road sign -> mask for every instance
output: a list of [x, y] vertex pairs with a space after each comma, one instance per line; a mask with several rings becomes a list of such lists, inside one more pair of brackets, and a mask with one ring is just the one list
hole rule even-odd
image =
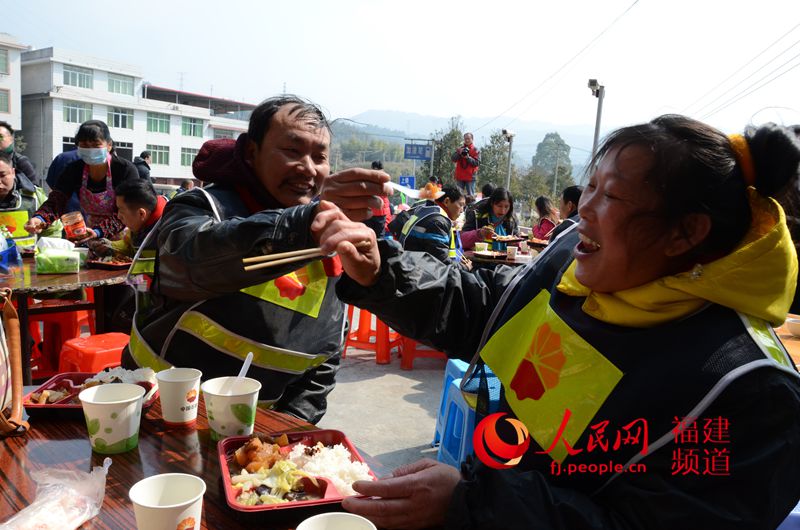
[[415, 176], [409, 175], [405, 176], [399, 176], [399, 184], [406, 187], [411, 189], [415, 189]]
[[404, 153], [404, 159], [423, 160], [430, 160], [431, 156], [432, 148], [430, 144], [405, 144]]

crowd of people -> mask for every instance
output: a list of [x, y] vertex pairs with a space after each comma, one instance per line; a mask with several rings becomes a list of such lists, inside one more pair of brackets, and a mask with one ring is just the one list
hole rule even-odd
[[[346, 497], [342, 506], [386, 528], [567, 528], [571, 529], [776, 528], [799, 499], [800, 375], [772, 329], [784, 321], [797, 285], [798, 257], [778, 197], [798, 190], [800, 143], [796, 131], [769, 123], [730, 137], [696, 120], [672, 114], [610, 133], [590, 163], [587, 187], [570, 186], [555, 200], [538, 197], [532, 236], [550, 243], [527, 267], [473, 268], [460, 254], [482, 240], [504, 249], [493, 237], [520, 233], [510, 190], [484, 185], [479, 201], [474, 190], [481, 158], [469, 132], [453, 155], [455, 182], [404, 211], [391, 212], [389, 178], [380, 163], [330, 174], [331, 130], [319, 107], [293, 95], [265, 99], [251, 114], [248, 130], [237, 138], [206, 141], [193, 163], [194, 177], [204, 184], [166, 199], [153, 192], [144, 152], [136, 165], [115, 155], [108, 126], [92, 119], [76, 133], [77, 159], [66, 162], [47, 199], [32, 183], [23, 160], [0, 146], [0, 205], [26, 212], [24, 228], [30, 235], [53, 231], [74, 194], [88, 222], [85, 243], [96, 252], [121, 252], [133, 257], [136, 309], [123, 362], [126, 367], [197, 367], [207, 378], [236, 374], [249, 351], [254, 353], [250, 375], [262, 382], [258, 404], [315, 423], [325, 414], [348, 332], [345, 303], [369, 310], [402, 334], [471, 363], [461, 390], [474, 398], [480, 420], [488, 398], [487, 378], [496, 377], [502, 385], [499, 409], [526, 427], [528, 446], [513, 466], [496, 466], [471, 457], [460, 470], [428, 459], [400, 468], [387, 478], [353, 484], [360, 497]], [[700, 430], [699, 424], [713, 426], [700, 449], [713, 456], [709, 474], [684, 471], [682, 433]], [[324, 255], [246, 273], [243, 258], [320, 247]], [[608, 474], [561, 472], [567, 469], [596, 469], [611, 458], [617, 463]], [[0, 123], [4, 143], [9, 127]]]

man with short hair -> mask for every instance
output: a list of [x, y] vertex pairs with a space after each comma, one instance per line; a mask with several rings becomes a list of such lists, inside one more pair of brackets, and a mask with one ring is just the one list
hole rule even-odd
[[202, 369], [205, 379], [236, 374], [249, 351], [254, 355], [249, 375], [262, 383], [258, 404], [316, 423], [325, 414], [328, 393], [332, 390], [346, 336], [345, 306], [337, 299], [334, 288], [341, 270], [338, 258], [314, 258], [248, 272], [243, 269], [243, 258], [317, 247], [309, 229], [318, 209], [317, 196], [337, 204], [353, 221], [368, 219], [371, 208], [383, 205], [379, 196], [387, 193], [389, 176], [380, 171], [355, 168], [329, 176], [330, 131], [327, 119], [317, 106], [291, 95], [267, 99], [252, 111], [248, 131], [234, 140], [207, 140], [193, 163], [194, 176], [209, 185], [180, 194], [167, 204], [159, 226], [149, 235], [157, 240], [156, 266], [145, 304], [138, 304], [129, 347], [122, 358], [126, 366], [148, 366], [158, 370], [174, 365]]
[[133, 163], [135, 165], [140, 177], [140, 178], [148, 180], [150, 182], [155, 183], [155, 178], [150, 176], [150, 164], [152, 160], [151, 153], [146, 150], [141, 152], [140, 156], [134, 158]]
[[562, 222], [552, 230], [549, 241], [553, 241], [561, 233], [566, 230], [571, 226], [579, 222], [578, 207], [583, 188], [582, 186], [575, 185], [564, 189], [560, 203], [559, 211]]
[[480, 163], [480, 154], [473, 142], [473, 134], [468, 132], [464, 136], [464, 143], [452, 154], [451, 159], [455, 164], [455, 177], [456, 183], [465, 195], [475, 195], [475, 176], [478, 170]]
[[32, 183], [35, 185], [40, 182], [35, 169], [32, 163], [27, 157], [16, 152], [15, 147], [14, 130], [8, 122], [4, 121], [0, 121], [0, 152], [5, 152], [11, 157], [12, 167], [18, 176], [21, 172]]

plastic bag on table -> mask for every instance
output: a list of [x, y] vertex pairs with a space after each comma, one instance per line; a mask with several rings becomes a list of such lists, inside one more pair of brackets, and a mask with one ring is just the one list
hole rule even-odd
[[31, 476], [37, 484], [36, 498], [32, 504], [18, 513], [0, 526], [0, 530], [74, 530], [99, 513], [105, 494], [106, 477], [108, 468], [112, 462], [110, 458], [105, 458], [102, 466], [95, 467], [91, 473], [80, 471], [49, 469], [31, 472]]

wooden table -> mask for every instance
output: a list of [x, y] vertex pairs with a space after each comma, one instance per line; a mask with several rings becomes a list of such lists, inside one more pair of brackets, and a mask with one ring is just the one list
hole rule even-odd
[[[12, 270], [12, 274], [0, 276], [0, 286], [12, 289], [14, 297], [17, 301], [20, 320], [20, 329], [23, 363], [23, 376], [25, 384], [31, 384], [31, 360], [29, 326], [29, 315], [86, 310], [95, 310], [96, 333], [104, 333], [106, 328], [104, 308], [104, 286], [124, 283], [128, 269], [117, 270], [85, 269], [76, 274], [37, 274], [33, 258], [24, 258], [22, 268]], [[29, 299], [44, 295], [74, 291], [86, 287], [96, 288], [94, 302], [84, 301], [76, 301], [68, 305], [44, 306], [29, 310]]]
[[[136, 482], [147, 476], [174, 472], [194, 474], [204, 479], [207, 489], [204, 499], [202, 529], [270, 528], [270, 523], [254, 525], [246, 520], [239, 520], [236, 513], [227, 506], [222, 485], [216, 444], [211, 439], [202, 398], [196, 428], [167, 430], [162, 421], [159, 401], [143, 414], [138, 447], [126, 453], [110, 456], [113, 461], [108, 474], [104, 502], [99, 515], [84, 524], [81, 529], [136, 529], [133, 507], [128, 497], [128, 491]], [[30, 477], [30, 471], [48, 468], [70, 469], [90, 472], [93, 466], [101, 466], [105, 456], [92, 452], [84, 419], [78, 410], [74, 417], [30, 418], [31, 430], [25, 437], [5, 439], [0, 444], [0, 523], [32, 503], [35, 497], [35, 484]], [[315, 429], [313, 425], [285, 414], [259, 410], [256, 417], [256, 432], [271, 433]], [[272, 528], [290, 528], [279, 523]]]
[[[800, 338], [796, 337], [789, 332], [785, 325], [775, 328], [776, 333], [796, 365], [800, 366]], [[791, 315], [789, 316], [796, 317], [795, 315]]]

